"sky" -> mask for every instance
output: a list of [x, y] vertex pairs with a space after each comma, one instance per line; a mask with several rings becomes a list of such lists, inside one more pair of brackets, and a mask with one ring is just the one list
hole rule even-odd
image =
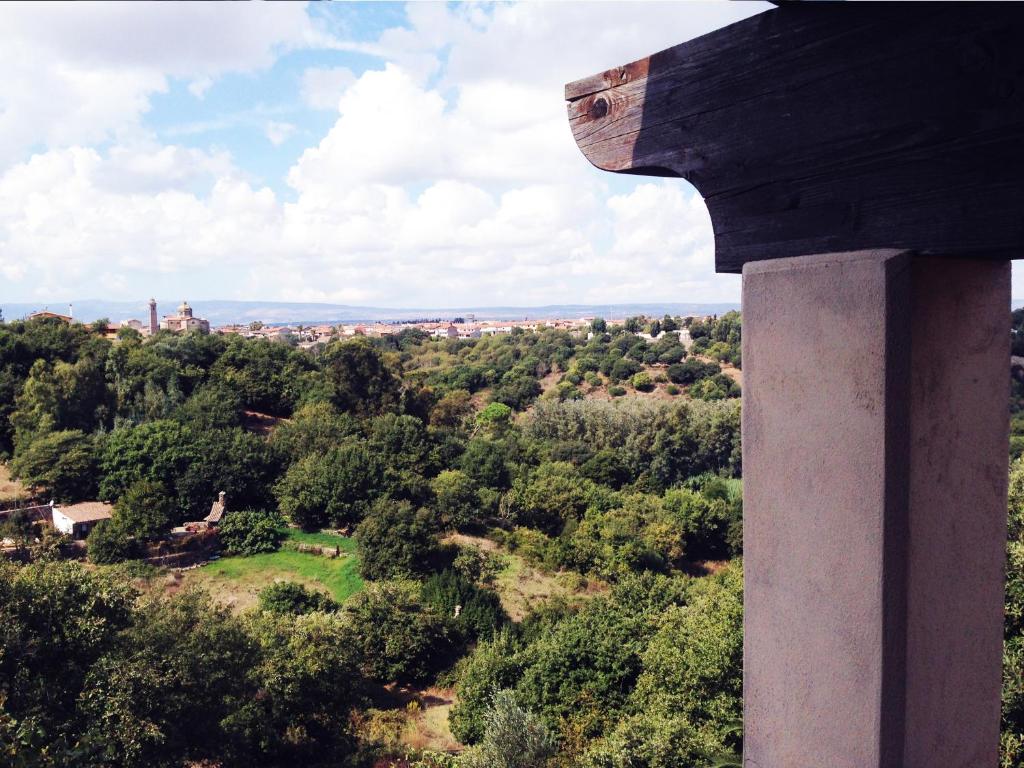
[[760, 3], [573, 3], [457, 4], [425, 3], [5, 4], [0, 8], [0, 281], [0, 301], [53, 303], [71, 299], [143, 300], [151, 295], [196, 300], [318, 301], [392, 307], [416, 307], [738, 301], [739, 277], [714, 274], [711, 224], [703, 201], [684, 180], [609, 175], [592, 168], [575, 146], [565, 114], [564, 83], [631, 61], [771, 7]]

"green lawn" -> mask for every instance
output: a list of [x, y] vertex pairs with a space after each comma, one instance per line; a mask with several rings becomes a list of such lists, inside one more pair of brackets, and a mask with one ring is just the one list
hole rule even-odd
[[306, 544], [332, 547], [336, 546], [340, 547], [342, 552], [354, 553], [357, 548], [355, 540], [349, 537], [341, 536], [337, 534], [320, 532], [312, 533], [290, 528], [285, 531], [286, 539]]
[[[238, 556], [226, 557], [182, 574], [184, 582], [202, 586], [220, 602], [230, 605], [239, 611], [256, 605], [259, 591], [279, 580], [295, 581], [328, 594], [340, 603], [364, 587], [360, 576], [354, 541], [344, 537], [323, 535], [295, 532], [297, 536], [288, 536], [300, 541], [341, 547], [343, 554], [337, 559], [285, 549], [276, 552], [243, 557]], [[323, 536], [315, 541], [300, 537]]]

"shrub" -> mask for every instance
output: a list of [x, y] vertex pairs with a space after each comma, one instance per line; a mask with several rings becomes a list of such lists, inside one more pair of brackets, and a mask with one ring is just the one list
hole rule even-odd
[[627, 392], [625, 388], [619, 385], [612, 385], [608, 389], [609, 394], [613, 397], [619, 397], [624, 396]]
[[654, 384], [649, 374], [645, 372], [638, 372], [632, 378], [631, 383], [636, 390], [644, 392], [651, 392], [654, 388]]
[[520, 706], [513, 691], [503, 690], [494, 694], [491, 706], [485, 716], [485, 730], [483, 739], [480, 745], [467, 752], [462, 761], [469, 768], [533, 768], [544, 765], [549, 757], [553, 756], [557, 750], [557, 741], [540, 717]]
[[493, 636], [496, 630], [508, 621], [508, 617], [502, 607], [497, 594], [490, 590], [483, 589], [454, 570], [446, 570], [441, 573], [432, 575], [423, 585], [421, 594], [425, 603], [433, 607], [440, 615], [448, 617], [459, 634], [466, 640], [472, 641]]
[[337, 611], [339, 607], [337, 603], [325, 594], [307, 589], [304, 585], [294, 582], [281, 581], [264, 588], [259, 594], [259, 608], [264, 611], [277, 614], [300, 615], [317, 611], [331, 613]]
[[88, 535], [87, 546], [88, 557], [91, 562], [99, 564], [111, 564], [138, 557], [140, 548], [114, 520], [100, 520]]
[[674, 396], [678, 395], [681, 391], [679, 387], [674, 384], [670, 384], [664, 389], [668, 394]]
[[254, 510], [244, 510], [226, 514], [219, 528], [220, 538], [228, 553], [236, 555], [249, 555], [277, 551], [284, 537], [283, 522], [276, 513]]

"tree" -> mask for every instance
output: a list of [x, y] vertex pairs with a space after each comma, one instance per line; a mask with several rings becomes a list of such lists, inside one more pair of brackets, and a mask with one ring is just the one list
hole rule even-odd
[[467, 641], [489, 638], [509, 620], [495, 591], [479, 587], [456, 570], [447, 569], [440, 573], [431, 575], [423, 584], [422, 595], [424, 602], [437, 610], [439, 614], [448, 618], [460, 637]]
[[44, 492], [56, 501], [69, 503], [94, 498], [97, 491], [97, 457], [95, 445], [91, 438], [79, 430], [65, 430], [45, 433], [25, 445], [21, 445], [11, 465], [12, 474], [34, 490]]
[[166, 487], [158, 482], [142, 479], [133, 483], [117, 501], [113, 515], [115, 524], [123, 533], [140, 541], [155, 541], [167, 535], [177, 516], [174, 501]]
[[438, 516], [441, 525], [446, 528], [461, 528], [474, 522], [479, 504], [476, 483], [460, 470], [445, 470], [430, 482], [435, 497], [434, 509]]
[[517, 524], [535, 528], [553, 535], [558, 534], [567, 521], [580, 519], [591, 500], [594, 489], [591, 482], [578, 476], [572, 465], [561, 462], [542, 464], [531, 477], [517, 480], [510, 491], [502, 500], [502, 513]]
[[353, 596], [343, 607], [353, 630], [353, 642], [358, 651], [362, 668], [369, 677], [384, 683], [392, 682], [411, 683], [424, 681], [436, 670], [448, 665], [450, 644], [444, 618], [424, 605], [420, 598], [420, 586], [414, 581], [391, 581], [368, 585], [367, 589]]
[[477, 414], [476, 421], [477, 428], [482, 428], [494, 433], [500, 433], [509, 426], [513, 412], [511, 407], [501, 402], [492, 402]]
[[29, 513], [24, 510], [13, 510], [6, 518], [0, 522], [0, 539], [8, 538], [14, 541], [16, 547], [26, 549], [35, 537], [35, 525]]
[[607, 332], [607, 323], [603, 318], [597, 317], [591, 321], [591, 329], [594, 334], [603, 334]]
[[542, 719], [520, 706], [513, 691], [503, 690], [494, 694], [490, 708], [485, 717], [486, 722], [484, 736], [480, 745], [467, 753], [463, 761], [470, 768], [543, 768], [557, 750], [557, 742]]
[[382, 492], [383, 474], [378, 458], [359, 443], [347, 442], [330, 450], [325, 454], [309, 454], [292, 465], [273, 489], [282, 513], [294, 523], [306, 530], [318, 530], [329, 524], [341, 526], [356, 524], [364, 517], [370, 505]]
[[328, 346], [324, 362], [327, 378], [332, 390], [331, 399], [340, 410], [364, 416], [382, 413], [397, 402], [400, 388], [400, 381], [385, 362], [383, 356], [365, 339], [353, 339], [346, 341], [333, 343]]
[[219, 757], [235, 763], [246, 742], [224, 727], [240, 705], [259, 689], [249, 683], [260, 660], [260, 649], [226, 608], [216, 607], [205, 593], [188, 590], [171, 600], [153, 601], [140, 605], [130, 626], [124, 629], [118, 642], [90, 668], [78, 701], [85, 725], [82, 743], [100, 765], [114, 764], [128, 768], [169, 768]]
[[474, 408], [470, 393], [464, 389], [457, 389], [450, 392], [440, 399], [433, 407], [430, 414], [430, 423], [432, 427], [443, 429], [456, 430], [462, 428]]
[[87, 541], [87, 550], [89, 561], [98, 564], [113, 564], [138, 557], [139, 549], [136, 543], [115, 520], [100, 520], [89, 533]]
[[[0, 754], [8, 765], [75, 765], [75, 738], [84, 725], [79, 709], [79, 698], [86, 678], [96, 661], [117, 643], [118, 634], [131, 624], [135, 593], [126, 580], [86, 570], [76, 563], [36, 563], [19, 567], [0, 563], [0, 688], [3, 705], [0, 709], [0, 731], [18, 734], [17, 740], [0, 740]], [[39, 760], [45, 754], [48, 763]]]
[[250, 555], [276, 551], [284, 538], [283, 523], [275, 513], [255, 510], [241, 510], [226, 513], [219, 527], [220, 539], [230, 554], [241, 555]]
[[297, 410], [291, 419], [276, 426], [270, 436], [270, 443], [277, 451], [295, 461], [314, 453], [325, 453], [359, 433], [359, 424], [351, 415], [339, 413], [329, 402], [316, 402], [304, 406]]
[[367, 579], [378, 580], [421, 573], [429, 569], [430, 560], [436, 549], [434, 518], [427, 509], [416, 509], [407, 501], [400, 501], [384, 498], [375, 502], [369, 513], [356, 529], [361, 573]]
[[260, 591], [258, 598], [259, 609], [267, 612], [286, 615], [302, 615], [316, 611], [331, 613], [336, 612], [339, 608], [338, 604], [324, 593], [311, 590], [298, 582], [278, 581]]
[[521, 677], [525, 664], [517, 654], [516, 642], [512, 631], [507, 627], [498, 631], [491, 640], [483, 640], [471, 654], [459, 663], [456, 689], [456, 702], [450, 711], [448, 719], [453, 734], [460, 741], [467, 744], [478, 744], [484, 737], [486, 726], [486, 717], [494, 692], [513, 687]]

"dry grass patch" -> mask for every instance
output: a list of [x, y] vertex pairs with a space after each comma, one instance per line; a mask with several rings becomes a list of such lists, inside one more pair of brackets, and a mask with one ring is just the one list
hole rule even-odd
[[513, 621], [521, 621], [535, 608], [552, 599], [560, 598], [572, 601], [582, 600], [607, 591], [607, 585], [592, 578], [585, 578], [573, 572], [546, 572], [531, 565], [521, 556], [502, 550], [493, 540], [462, 534], [452, 534], [444, 539], [444, 543], [452, 543], [462, 547], [473, 547], [490, 553], [497, 558], [501, 566], [493, 584], [504, 609]]
[[19, 482], [11, 478], [9, 469], [7, 465], [0, 463], [0, 503], [5, 503], [25, 501], [30, 499], [31, 495], [28, 490]]

